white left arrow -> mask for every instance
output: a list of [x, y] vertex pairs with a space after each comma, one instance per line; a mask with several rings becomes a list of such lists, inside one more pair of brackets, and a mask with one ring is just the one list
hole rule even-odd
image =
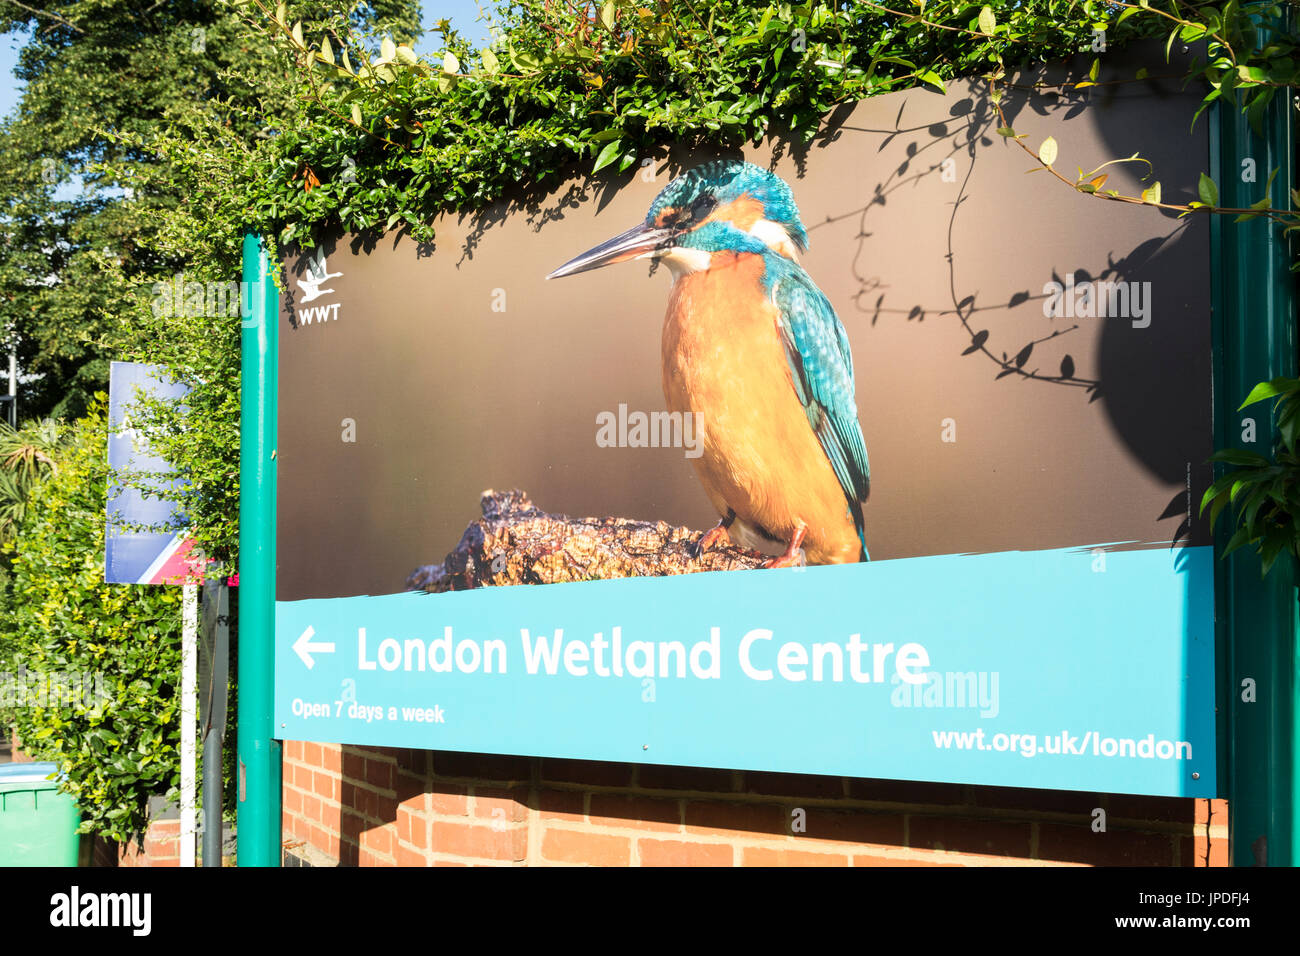
[[293, 651], [297, 654], [309, 670], [314, 667], [314, 660], [311, 653], [332, 653], [336, 650], [333, 642], [322, 642], [314, 643], [310, 640], [315, 634], [313, 626], [308, 626], [292, 646]]

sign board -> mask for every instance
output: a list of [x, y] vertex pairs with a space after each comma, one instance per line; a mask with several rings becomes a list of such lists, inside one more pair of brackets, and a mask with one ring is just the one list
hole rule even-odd
[[[107, 583], [148, 584], [182, 583], [201, 578], [202, 561], [193, 551], [193, 542], [180, 530], [159, 530], [174, 522], [173, 503], [156, 497], [147, 497], [135, 483], [110, 487], [107, 505], [107, 530], [105, 554], [105, 579]], [[159, 398], [181, 400], [188, 389], [170, 379], [163, 370], [146, 364], [114, 361], [110, 370], [108, 464], [114, 474], [171, 475], [175, 469], [149, 449], [141, 434], [131, 425], [130, 410], [141, 394]], [[151, 485], [159, 490], [176, 485], [173, 480], [160, 477]]]
[[[862, 531], [870, 561], [622, 577], [557, 539], [549, 551], [525, 539], [567, 516], [660, 544], [685, 527], [693, 541], [720, 518], [702, 479], [735, 428], [753, 427], [755, 458], [809, 461], [799, 430], [781, 447], [725, 388], [697, 393], [699, 418], [671, 418], [661, 362], [682, 362], [682, 325], [665, 337], [665, 318], [706, 263], [684, 251], [672, 271], [637, 259], [547, 281], [561, 264], [636, 225], [679, 222], [654, 204], [670, 182], [719, 156], [684, 148], [620, 175], [574, 179], [545, 194], [523, 194], [481, 214], [442, 217], [432, 249], [402, 237], [322, 236], [318, 247], [288, 256], [280, 320], [275, 724], [284, 739], [651, 763], [1192, 797], [1216, 794], [1214, 568], [1210, 532], [1195, 507], [1210, 479], [1212, 383], [1208, 224], [1148, 207], [1097, 200], [1051, 178], [1011, 139], [980, 80], [865, 100], [830, 117], [826, 135], [805, 152], [754, 148], [743, 157], [787, 182], [810, 242], [798, 262], [838, 315], [853, 357], [857, 417], [872, 469]], [[1069, 175], [1136, 152], [1153, 164], [1166, 197], [1192, 197], [1210, 154], [1205, 122], [1188, 130], [1200, 96], [1154, 83], [1060, 93], [1009, 91], [1006, 120], [1036, 144], [1053, 135]], [[718, 382], [733, 381], [783, 429], [796, 374], [770, 322], [775, 283], [759, 270], [724, 293], [692, 293], [694, 358]], [[770, 249], [781, 242], [750, 200], [722, 211]], [[1140, 194], [1145, 165], [1111, 165], [1107, 187]], [[753, 461], [732, 460], [723, 469], [753, 475]]]

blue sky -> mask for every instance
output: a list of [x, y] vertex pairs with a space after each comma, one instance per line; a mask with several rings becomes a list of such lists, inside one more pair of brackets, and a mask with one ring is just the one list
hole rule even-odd
[[[427, 28], [438, 19], [449, 18], [460, 31], [479, 45], [486, 45], [487, 33], [484, 23], [476, 22], [478, 7], [474, 0], [422, 0], [423, 21]], [[17, 103], [21, 94], [21, 89], [12, 72], [24, 37], [18, 34], [0, 35], [0, 115], [7, 115]], [[436, 43], [436, 35], [426, 34], [424, 42], [417, 45], [417, 51], [427, 54]], [[491, 5], [485, 0], [484, 7]]]

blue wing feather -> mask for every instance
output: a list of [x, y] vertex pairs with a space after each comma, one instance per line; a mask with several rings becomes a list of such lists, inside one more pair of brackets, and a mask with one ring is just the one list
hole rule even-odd
[[858, 422], [852, 357], [847, 335], [830, 302], [798, 264], [778, 256], [766, 256], [770, 293], [778, 312], [779, 331], [784, 344], [795, 390], [840, 484], [863, 546], [862, 559], [867, 560], [862, 508], [869, 495], [869, 464], [863, 436]]

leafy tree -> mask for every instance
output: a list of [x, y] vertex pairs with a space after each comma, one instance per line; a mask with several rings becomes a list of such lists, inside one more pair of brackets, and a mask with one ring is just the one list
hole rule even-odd
[[[282, 58], [263, 43], [251, 42], [229, 6], [217, 0], [38, 0], [0, 0], [0, 32], [29, 30], [31, 38], [21, 50], [16, 75], [26, 85], [19, 108], [0, 127], [0, 300], [9, 329], [0, 328], [0, 339], [15, 338], [24, 370], [41, 375], [24, 396], [23, 408], [35, 415], [75, 416], [85, 408], [90, 395], [107, 383], [108, 359], [134, 331], [130, 324], [140, 283], [168, 275], [187, 265], [187, 251], [156, 233], [167, 214], [183, 207], [187, 198], [166, 175], [158, 175], [163, 159], [151, 146], [155, 137], [180, 119], [202, 113], [228, 131], [232, 143], [253, 144], [291, 110], [291, 91], [274, 81]], [[382, 25], [402, 36], [413, 36], [419, 27], [416, 0], [379, 0], [353, 8], [348, 22], [360, 30]], [[314, 23], [335, 20], [336, 4], [309, 0], [294, 4], [296, 14]]]
[[103, 692], [103, 698], [70, 702], [38, 698], [1, 715], [0, 723], [15, 727], [30, 757], [58, 762], [81, 809], [84, 830], [124, 841], [146, 827], [149, 796], [174, 794], [179, 778], [180, 589], [104, 583], [105, 497], [109, 478], [106, 460], [107, 423], [100, 405], [92, 405], [89, 414], [70, 428], [66, 442], [54, 455], [54, 468], [31, 491], [17, 535], [4, 549], [12, 564], [12, 577], [0, 599], [0, 672], [74, 675]]

